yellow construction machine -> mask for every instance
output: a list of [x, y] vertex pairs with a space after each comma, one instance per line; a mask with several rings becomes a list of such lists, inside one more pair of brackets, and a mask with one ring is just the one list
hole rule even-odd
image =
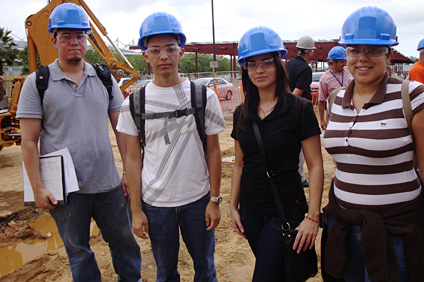
[[[131, 66], [129, 62], [108, 36], [106, 29], [99, 21], [83, 0], [51, 0], [46, 6], [37, 13], [28, 17], [25, 22], [25, 25], [27, 33], [29, 66], [30, 72], [35, 72], [38, 66], [37, 59], [37, 53], [42, 65], [47, 65], [53, 62], [57, 57], [57, 52], [52, 43], [52, 34], [47, 31], [49, 17], [54, 8], [61, 4], [69, 2], [76, 4], [82, 7], [90, 18], [90, 23], [92, 30], [89, 34], [88, 40], [93, 47], [100, 55], [111, 69], [111, 72], [118, 82], [124, 75], [125, 71], [131, 74], [132, 78], [124, 83], [121, 87], [121, 91], [124, 90], [142, 77], [137, 70]], [[21, 139], [19, 125], [19, 121], [16, 117], [17, 107], [20, 93], [24, 79], [17, 77], [15, 81], [11, 99], [8, 109], [0, 112], [0, 151], [5, 147], [13, 146], [13, 144], [20, 145]], [[107, 38], [124, 62], [119, 62], [104, 41], [100, 33]]]

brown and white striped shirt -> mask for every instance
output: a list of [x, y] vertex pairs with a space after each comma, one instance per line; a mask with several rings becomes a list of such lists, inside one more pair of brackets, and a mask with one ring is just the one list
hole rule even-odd
[[[364, 208], [377, 210], [393, 204], [411, 201], [420, 194], [421, 188], [413, 166], [413, 143], [404, 114], [401, 93], [401, 81], [386, 75], [379, 89], [369, 102], [365, 104], [359, 113], [355, 109], [351, 101], [355, 82], [353, 80], [346, 89], [339, 92], [331, 108], [330, 121], [324, 136], [324, 145], [326, 149], [333, 157], [336, 165], [334, 183], [334, 193], [340, 205], [347, 208]], [[410, 82], [409, 89], [412, 109], [414, 114], [424, 109], [424, 85], [417, 82]]]

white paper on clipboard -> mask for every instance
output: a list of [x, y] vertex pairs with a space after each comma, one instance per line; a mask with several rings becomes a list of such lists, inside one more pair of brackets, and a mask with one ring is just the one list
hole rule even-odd
[[47, 154], [43, 155], [42, 157], [56, 156], [61, 155], [63, 158], [64, 169], [65, 179], [65, 193], [66, 195], [72, 192], [80, 191], [79, 190], [79, 188], [77, 179], [74, 165], [69, 151], [68, 148], [66, 148]]
[[[54, 198], [58, 201], [59, 205], [67, 204], [67, 198], [65, 193], [64, 180], [63, 157], [59, 155], [60, 156], [40, 157], [39, 161], [40, 173], [41, 180], [43, 187], [51, 192]], [[33, 190], [30, 182], [23, 162], [23, 175], [24, 197], [24, 205], [27, 206], [35, 205], [35, 200]]]

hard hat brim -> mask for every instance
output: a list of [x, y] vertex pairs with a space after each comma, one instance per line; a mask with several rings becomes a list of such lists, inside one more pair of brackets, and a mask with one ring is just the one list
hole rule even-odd
[[339, 42], [339, 44], [344, 45], [370, 45], [389, 46], [396, 46], [400, 43], [395, 40], [386, 40], [366, 39], [359, 39], [347, 40], [341, 39]]
[[76, 29], [80, 30], [89, 31], [93, 29], [90, 27], [81, 27], [81, 25], [65, 24], [66, 25], [55, 26], [49, 27], [48, 30], [49, 33], [54, 33], [54, 30], [57, 29]]
[[249, 52], [249, 56], [241, 57], [239, 57], [238, 61], [239, 65], [244, 65], [245, 60], [248, 58], [258, 55], [267, 53], [280, 52], [280, 57], [283, 58], [287, 55], [287, 49], [283, 48], [285, 49], [278, 50], [274, 50], [268, 49], [264, 50], [260, 50], [250, 53]]

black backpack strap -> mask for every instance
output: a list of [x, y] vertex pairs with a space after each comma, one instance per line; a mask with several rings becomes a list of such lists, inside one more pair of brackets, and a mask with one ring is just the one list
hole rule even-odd
[[130, 107], [130, 111], [137, 128], [139, 135], [141, 148], [144, 148], [145, 144], [145, 120], [141, 117], [144, 115], [145, 111], [145, 87], [142, 87], [142, 88], [134, 92], [130, 95], [129, 96]]
[[96, 71], [97, 75], [107, 90], [109, 96], [109, 100], [113, 99], [112, 93], [113, 87], [113, 83], [110, 71], [107, 65], [101, 64], [92, 64], [92, 65]]
[[[48, 65], [40, 65], [36, 71], [36, 85], [41, 101], [41, 105], [43, 102], [44, 94], [48, 87], [49, 76], [50, 74]], [[92, 64], [92, 65], [96, 71], [97, 75], [107, 90], [108, 91], [109, 99], [113, 99], [112, 93], [113, 87], [113, 83], [110, 71], [106, 65]]]
[[145, 144], [145, 119], [152, 119], [168, 117], [179, 117], [193, 113], [195, 118], [197, 131], [202, 142], [204, 151], [206, 157], [206, 145], [205, 122], [205, 114], [207, 99], [207, 90], [205, 85], [200, 87], [191, 81], [191, 104], [193, 110], [188, 109], [171, 112], [161, 113], [153, 113], [145, 114], [145, 86], [133, 93], [129, 97], [130, 111], [139, 133], [141, 148], [144, 148]]
[[44, 94], [48, 86], [49, 76], [50, 75], [49, 68], [47, 65], [40, 65], [36, 71], [36, 86], [40, 97], [41, 103], [42, 105], [43, 103]]
[[200, 138], [202, 142], [204, 151], [206, 158], [207, 146], [207, 140], [205, 130], [205, 115], [207, 99], [207, 90], [205, 85], [198, 85], [192, 81], [190, 81], [191, 87], [191, 105], [193, 109], [195, 109], [194, 115], [196, 123], [196, 127]]

